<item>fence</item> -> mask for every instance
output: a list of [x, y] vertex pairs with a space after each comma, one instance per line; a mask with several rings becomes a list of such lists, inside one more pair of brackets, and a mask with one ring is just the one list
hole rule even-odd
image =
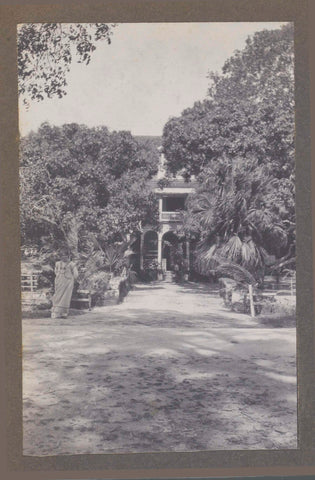
[[38, 281], [40, 273], [38, 272], [33, 271], [25, 272], [22, 271], [21, 278], [21, 288], [22, 292], [33, 292], [37, 291], [38, 287]]
[[287, 292], [288, 294], [295, 295], [296, 293], [296, 280], [295, 276], [277, 278], [272, 276], [266, 276], [265, 275], [263, 288], [265, 292], [283, 291], [283, 293]]

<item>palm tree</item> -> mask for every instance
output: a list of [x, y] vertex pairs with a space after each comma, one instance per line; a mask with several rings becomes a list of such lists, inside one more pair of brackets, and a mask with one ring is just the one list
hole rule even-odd
[[[223, 263], [238, 265], [244, 268], [260, 283], [263, 279], [265, 266], [271, 263], [287, 244], [287, 234], [285, 225], [269, 205], [266, 205], [265, 198], [273, 190], [273, 179], [266, 168], [258, 166], [255, 162], [251, 165], [237, 161], [233, 171], [228, 164], [225, 172], [226, 182], [218, 181], [218, 176], [213, 172], [202, 185], [200, 191], [188, 199], [188, 212], [199, 224], [201, 237], [196, 254], [196, 265], [201, 274], [207, 274], [214, 270], [218, 271], [218, 266]], [[222, 179], [222, 164], [220, 166], [220, 179]]]

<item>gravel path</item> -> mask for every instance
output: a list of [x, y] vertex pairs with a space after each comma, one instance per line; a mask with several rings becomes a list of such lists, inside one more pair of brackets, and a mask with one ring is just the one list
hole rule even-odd
[[189, 283], [181, 286], [162, 282], [149, 285], [137, 285], [121, 305], [96, 308], [90, 313], [66, 319], [28, 319], [23, 321], [24, 455], [47, 455], [122, 452], [175, 451], [296, 448], [296, 402], [295, 328], [273, 328], [245, 315], [230, 312], [224, 308], [218, 294], [208, 286]]

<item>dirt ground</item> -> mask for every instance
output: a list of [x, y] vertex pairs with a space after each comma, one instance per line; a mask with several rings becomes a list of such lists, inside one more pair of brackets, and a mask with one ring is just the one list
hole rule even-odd
[[179, 285], [162, 282], [149, 285], [137, 285], [121, 305], [95, 308], [92, 312], [66, 319], [35, 318], [23, 320], [23, 379], [24, 455], [47, 455], [122, 452], [141, 452], [249, 449], [297, 448], [297, 408], [295, 352], [296, 332], [294, 327], [266, 325], [245, 315], [230, 312], [224, 308], [217, 292], [211, 286], [194, 284]]

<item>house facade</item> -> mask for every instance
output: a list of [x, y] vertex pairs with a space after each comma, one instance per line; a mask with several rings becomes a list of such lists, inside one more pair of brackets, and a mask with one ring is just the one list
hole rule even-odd
[[142, 230], [139, 241], [139, 247], [140, 269], [144, 269], [153, 262], [165, 271], [170, 271], [174, 269], [176, 264], [181, 264], [185, 263], [185, 269], [190, 271], [192, 260], [192, 254], [190, 241], [181, 235], [180, 230], [182, 223], [182, 217], [187, 196], [195, 190], [196, 183], [194, 179], [189, 182], [185, 181], [182, 176], [178, 176], [168, 182], [166, 187], [161, 188], [159, 181], [165, 178], [166, 173], [164, 156], [160, 148], [160, 159], [158, 172], [155, 178], [151, 180], [152, 189], [155, 193], [159, 208], [158, 228], [147, 225]]

